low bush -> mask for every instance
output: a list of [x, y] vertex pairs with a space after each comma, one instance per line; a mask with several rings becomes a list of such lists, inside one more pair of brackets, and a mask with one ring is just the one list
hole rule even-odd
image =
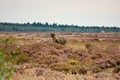
[[7, 37], [6, 37], [0, 40], [0, 80], [9, 80], [11, 78], [12, 74], [14, 71], [14, 65], [21, 63], [23, 63], [29, 60], [29, 59], [28, 55], [25, 54], [21, 52], [21, 50], [18, 44], [18, 43], [17, 39], [11, 36]]
[[115, 67], [116, 68], [112, 71], [115, 73], [120, 73], [120, 66], [119, 66]]
[[51, 68], [52, 69], [57, 71], [64, 72], [66, 74], [86, 74], [87, 72], [88, 71], [84, 68], [85, 67], [81, 65], [78, 61], [74, 60], [71, 60], [67, 61], [63, 61], [56, 63], [55, 63], [50, 66]]
[[21, 48], [19, 44], [19, 42], [16, 38], [12, 36], [7, 36], [9, 37], [5, 37], [0, 40], [0, 44], [1, 42], [0, 46], [2, 47], [0, 47], [3, 51], [5, 55], [6, 53], [6, 58], [5, 59], [12, 62], [13, 63], [17, 63], [15, 64], [22, 63], [23, 63], [29, 60], [28, 57], [28, 55], [23, 53], [22, 54]]
[[93, 68], [93, 72], [96, 73], [101, 72], [103, 70], [98, 66], [97, 66]]
[[14, 69], [14, 65], [11, 61], [7, 61], [6, 59], [7, 55], [2, 52], [4, 51], [0, 50], [0, 80], [9, 80], [12, 76]]

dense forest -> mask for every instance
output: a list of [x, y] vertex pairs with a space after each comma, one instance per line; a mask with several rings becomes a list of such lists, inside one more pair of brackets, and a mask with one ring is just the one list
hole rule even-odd
[[47, 23], [41, 23], [39, 22], [35, 23], [37, 22], [29, 23], [14, 23], [0, 22], [0, 31], [16, 32], [104, 32], [102, 31], [107, 32], [120, 32], [120, 28], [119, 27], [115, 27], [101, 26], [103, 27], [95, 26], [85, 26], [71, 25], [65, 25], [67, 24], [63, 25], [55, 23], [51, 24]]

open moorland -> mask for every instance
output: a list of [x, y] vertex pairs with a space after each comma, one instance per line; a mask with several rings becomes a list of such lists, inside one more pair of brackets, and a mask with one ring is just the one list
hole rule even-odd
[[[107, 33], [103, 32], [99, 33], [55, 33], [56, 38], [58, 39], [62, 39], [67, 42], [63, 44], [61, 44], [62, 40], [58, 41], [54, 41], [51, 37], [50, 33], [18, 33], [12, 32], [14, 33], [4, 32], [0, 32], [0, 51], [1, 59], [4, 59], [0, 61], [0, 69], [2, 73], [2, 75], [0, 72], [0, 75], [4, 78], [12, 80], [120, 80], [120, 33]], [[8, 71], [2, 71], [3, 68], [8, 69]], [[6, 63], [2, 61], [5, 59]]]

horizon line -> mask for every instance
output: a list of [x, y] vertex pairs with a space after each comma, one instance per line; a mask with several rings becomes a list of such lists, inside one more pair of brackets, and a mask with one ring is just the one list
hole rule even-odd
[[30, 24], [39, 23], [44, 24], [48, 23], [48, 25], [52, 25], [54, 24], [58, 25], [56, 26], [61, 25], [74, 26], [83, 27], [81, 26], [88, 27], [115, 27], [120, 28], [120, 26], [113, 26], [101, 25], [103, 26], [97, 25], [83, 25], [71, 24], [62, 24], [54, 22], [53, 23], [45, 22], [0, 22], [0, 24], [3, 23], [18, 24]]

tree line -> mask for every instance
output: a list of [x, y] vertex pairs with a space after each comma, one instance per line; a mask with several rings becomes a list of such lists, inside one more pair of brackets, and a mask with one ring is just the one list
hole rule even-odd
[[12, 23], [4, 22], [0, 22], [0, 31], [4, 31], [15, 32], [104, 32], [102, 31], [107, 32], [120, 32], [120, 27], [116, 27], [102, 26], [103, 27], [97, 26], [82, 26], [74, 25], [60, 24], [55, 23], [51, 24], [47, 23], [48, 22], [44, 23], [37, 22], [29, 23]]

